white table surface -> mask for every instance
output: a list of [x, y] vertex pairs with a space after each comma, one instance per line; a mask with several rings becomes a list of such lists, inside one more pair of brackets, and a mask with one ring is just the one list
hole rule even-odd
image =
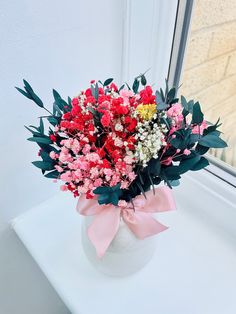
[[36, 207], [14, 220], [13, 227], [20, 238], [71, 312], [75, 314], [227, 314], [236, 314], [236, 253], [233, 245], [217, 233], [217, 229], [208, 226], [184, 208], [183, 200], [181, 187], [175, 192], [179, 209], [177, 211], [158, 214], [161, 221], [171, 226], [168, 230], [158, 235], [158, 244], [156, 254], [149, 264], [139, 272], [129, 277], [121, 278], [108, 277], [96, 271], [86, 259], [81, 244], [81, 217], [75, 211], [76, 200], [68, 193], [61, 193]]

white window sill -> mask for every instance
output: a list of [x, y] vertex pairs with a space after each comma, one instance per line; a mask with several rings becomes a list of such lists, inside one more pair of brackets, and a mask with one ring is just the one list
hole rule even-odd
[[104, 276], [92, 268], [83, 253], [80, 241], [80, 224], [81, 218], [74, 209], [76, 202], [69, 194], [61, 193], [38, 206], [14, 220], [13, 227], [20, 238], [69, 309], [74, 314], [139, 314], [152, 313], [171, 314], [175, 313], [188, 314], [232, 314], [236, 313], [236, 304], [235, 299], [236, 281], [235, 223], [236, 219], [235, 196], [235, 190], [206, 171], [185, 175], [180, 186], [175, 191], [178, 208], [177, 212], [169, 212], [158, 215], [158, 219], [170, 226], [170, 229], [158, 236], [158, 245], [156, 253], [151, 262], [140, 272], [132, 276], [118, 279]]

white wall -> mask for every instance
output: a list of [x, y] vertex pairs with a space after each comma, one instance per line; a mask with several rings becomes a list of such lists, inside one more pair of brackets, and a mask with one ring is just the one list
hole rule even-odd
[[2, 137], [0, 148], [0, 294], [0, 314], [59, 314], [68, 312], [43, 275], [9, 227], [9, 221], [30, 208], [53, 195], [59, 188], [50, 181], [43, 178], [40, 172], [29, 163], [37, 158], [37, 147], [26, 140], [29, 135], [22, 125], [35, 124], [41, 112], [35, 105], [15, 91], [13, 86], [21, 86], [22, 78], [27, 79], [49, 107], [52, 101], [51, 90], [55, 88], [64, 96], [73, 96], [81, 88], [86, 86], [91, 79], [103, 79], [113, 76], [119, 83], [121, 79], [127, 80], [151, 67], [149, 77], [156, 87], [162, 84], [167, 74], [176, 9], [177, 0], [92, 0], [88, 1], [78, 0], [57, 1], [53, 0], [0, 0], [0, 100], [1, 104], [0, 125]]
[[0, 288], [0, 314], [54, 314], [67, 313], [66, 309], [19, 241], [8, 227], [9, 220], [54, 194], [59, 188], [49, 180], [43, 178], [40, 172], [29, 163], [37, 158], [37, 147], [25, 139], [30, 136], [22, 126], [37, 122], [37, 117], [41, 111], [32, 103], [18, 93], [13, 86], [22, 86], [22, 78], [26, 78], [45, 101], [50, 106], [52, 100], [51, 91], [54, 86], [64, 96], [76, 94], [79, 89], [89, 83], [91, 79], [104, 79], [111, 76], [120, 79], [122, 49], [123, 1], [109, 0], [92, 1], [72, 0], [63, 1], [49, 0], [1, 0], [0, 5], [0, 101], [1, 105], [0, 124], [2, 137], [0, 148]]

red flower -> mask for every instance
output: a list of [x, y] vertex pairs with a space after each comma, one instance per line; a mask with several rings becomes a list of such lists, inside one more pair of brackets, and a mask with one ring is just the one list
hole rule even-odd
[[155, 103], [155, 95], [153, 95], [153, 92], [151, 86], [147, 86], [141, 91], [140, 92], [140, 102], [144, 104], [151, 104]]
[[88, 88], [85, 92], [86, 97], [92, 96], [92, 93], [91, 88]]
[[63, 114], [63, 119], [68, 120], [72, 119], [71, 118], [71, 113], [70, 112], [66, 112], [68, 113]]
[[89, 123], [88, 127], [88, 131], [94, 131], [95, 128], [94, 127], [93, 123]]
[[95, 104], [96, 103], [96, 99], [92, 96], [88, 96], [85, 102], [83, 103], [87, 105], [87, 103]]
[[104, 127], [108, 127], [110, 125], [111, 119], [110, 114], [108, 113], [106, 113], [102, 116], [101, 121], [101, 122]]
[[113, 83], [111, 83], [110, 86], [110, 88], [114, 90], [116, 93], [118, 90], [117, 86]]
[[108, 160], [107, 159], [103, 159], [103, 168], [111, 168], [111, 166]]
[[91, 193], [91, 191], [87, 191], [86, 194], [86, 199], [93, 199], [94, 197]]
[[71, 111], [72, 116], [76, 116], [80, 114], [81, 112], [81, 107], [77, 106], [74, 106]]
[[97, 152], [98, 154], [101, 158], [105, 157], [106, 154], [103, 148], [97, 148]]
[[54, 134], [50, 134], [49, 137], [52, 142], [56, 142], [56, 138], [57, 139], [55, 135]]
[[72, 101], [72, 106], [74, 106], [78, 105], [79, 101], [78, 102], [78, 98], [73, 98]]

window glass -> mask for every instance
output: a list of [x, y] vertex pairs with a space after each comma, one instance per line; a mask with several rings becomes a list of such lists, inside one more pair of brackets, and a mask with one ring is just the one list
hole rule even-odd
[[229, 147], [224, 149], [211, 150], [210, 154], [236, 167], [236, 0], [230, 0], [214, 1], [212, 0], [195, 0], [189, 37], [187, 46], [182, 79], [183, 84], [180, 89], [180, 93], [186, 96], [187, 99], [192, 99], [199, 100], [205, 113], [205, 119], [215, 123], [220, 116], [222, 121], [221, 131], [224, 133], [222, 137], [228, 142]]

